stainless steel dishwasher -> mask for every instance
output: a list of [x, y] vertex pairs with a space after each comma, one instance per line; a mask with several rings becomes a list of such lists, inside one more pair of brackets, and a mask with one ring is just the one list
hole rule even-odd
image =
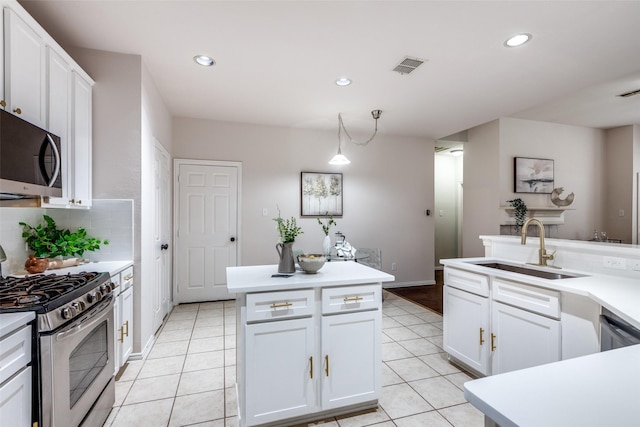
[[640, 344], [640, 330], [635, 327], [603, 307], [600, 317], [601, 337], [601, 351], [605, 351], [632, 345]]

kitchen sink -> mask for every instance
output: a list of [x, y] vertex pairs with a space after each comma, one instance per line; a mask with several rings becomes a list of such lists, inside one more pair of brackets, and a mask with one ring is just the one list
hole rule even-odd
[[496, 269], [527, 275], [545, 279], [554, 280], [572, 278], [581, 277], [581, 275], [563, 273], [552, 271], [547, 271], [530, 268], [495, 262], [490, 262], [488, 263], [479, 263], [475, 265]]

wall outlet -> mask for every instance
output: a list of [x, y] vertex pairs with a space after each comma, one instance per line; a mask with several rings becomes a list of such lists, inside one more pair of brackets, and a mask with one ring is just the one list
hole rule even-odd
[[605, 256], [603, 259], [603, 265], [608, 268], [620, 270], [626, 270], [626, 259], [622, 258]]
[[640, 260], [630, 260], [629, 263], [629, 269], [635, 271], [640, 271]]
[[397, 271], [397, 264], [396, 262], [392, 262], [391, 265], [391, 270], [393, 271]]
[[262, 216], [268, 216], [268, 208], [263, 208], [262, 211]]

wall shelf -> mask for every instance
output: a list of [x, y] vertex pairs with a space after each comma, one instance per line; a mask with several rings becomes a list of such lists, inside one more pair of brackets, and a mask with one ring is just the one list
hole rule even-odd
[[[570, 210], [576, 210], [572, 208], [546, 207], [528, 207], [527, 218], [536, 218], [546, 225], [560, 225], [564, 224], [564, 212]], [[505, 213], [501, 224], [506, 225], [510, 225], [515, 224], [515, 209], [511, 207], [501, 207], [500, 209]]]

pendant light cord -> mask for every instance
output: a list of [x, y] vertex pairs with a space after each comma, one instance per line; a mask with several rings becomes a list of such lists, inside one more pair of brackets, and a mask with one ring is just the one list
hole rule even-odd
[[[365, 146], [374, 139], [377, 133], [377, 124], [378, 118], [374, 116], [375, 124], [374, 133], [369, 139], [364, 142], [359, 142], [353, 139], [348, 132], [344, 124], [340, 113], [338, 114], [339, 122], [338, 136], [339, 140], [339, 150], [340, 148], [341, 134], [341, 130], [344, 130], [345, 135], [348, 137], [349, 141], [357, 145]], [[378, 117], [381, 112], [378, 110], [374, 110], [378, 112]]]

